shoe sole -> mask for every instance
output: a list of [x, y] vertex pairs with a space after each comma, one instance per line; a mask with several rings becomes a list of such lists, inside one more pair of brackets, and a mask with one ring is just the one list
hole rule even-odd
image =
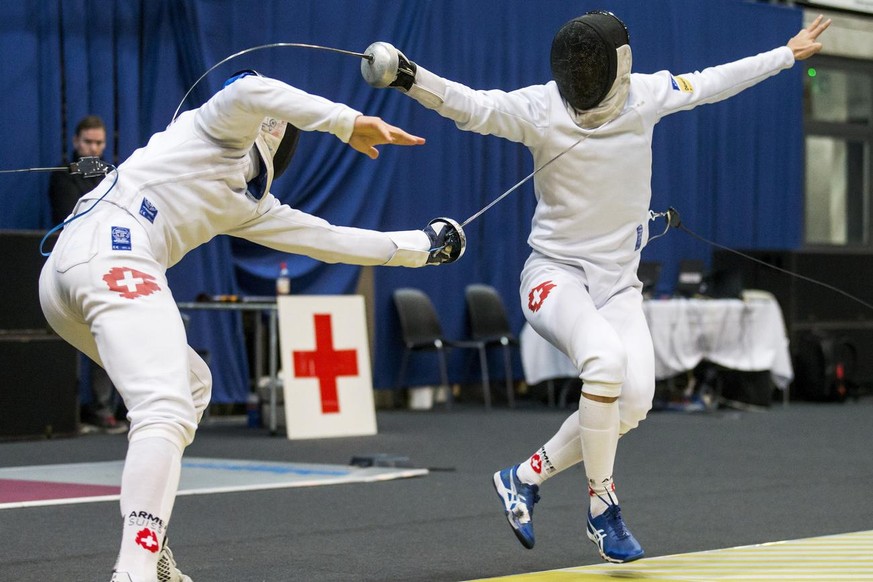
[[534, 546], [534, 542], [527, 540], [515, 526], [512, 520], [511, 514], [512, 513], [506, 510], [506, 500], [508, 496], [506, 494], [508, 491], [504, 485], [500, 476], [500, 472], [496, 472], [493, 477], [493, 485], [496, 493], [500, 499], [504, 510], [504, 512], [511, 529], [520, 543], [527, 549], [532, 549]]
[[643, 552], [636, 556], [625, 559], [618, 559], [611, 557], [604, 553], [604, 552], [600, 545], [592, 534], [590, 529], [590, 525], [586, 525], [586, 534], [589, 540], [594, 544], [597, 549], [599, 554], [603, 560], [612, 563], [628, 563], [643, 558], [646, 554]]

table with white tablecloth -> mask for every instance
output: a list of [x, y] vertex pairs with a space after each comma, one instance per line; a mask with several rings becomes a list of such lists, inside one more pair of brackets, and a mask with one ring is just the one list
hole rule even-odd
[[[779, 304], [770, 294], [747, 292], [744, 299], [682, 299], [648, 300], [644, 301], [644, 309], [652, 335], [655, 354], [655, 379], [666, 379], [693, 369], [704, 360], [732, 370], [745, 371], [769, 371], [775, 385], [784, 391], [794, 378], [785, 326]], [[522, 361], [527, 384], [536, 384], [551, 379], [578, 376], [577, 372], [569, 358], [538, 335], [529, 325], [525, 324], [520, 336]]]

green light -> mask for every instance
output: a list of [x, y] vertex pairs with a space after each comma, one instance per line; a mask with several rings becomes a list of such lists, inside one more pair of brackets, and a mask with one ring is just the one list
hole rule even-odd
[[812, 78], [816, 77], [817, 73], [815, 68], [814, 68], [811, 67], [807, 69], [807, 75], [811, 78]]

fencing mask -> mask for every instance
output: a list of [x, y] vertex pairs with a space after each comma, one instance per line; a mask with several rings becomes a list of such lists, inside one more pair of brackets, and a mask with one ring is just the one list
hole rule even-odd
[[629, 44], [628, 28], [611, 12], [593, 11], [569, 21], [558, 31], [553, 40], [550, 57], [552, 74], [562, 96], [568, 104], [578, 111], [589, 110], [599, 105], [609, 93], [619, 74], [619, 57], [617, 49]]
[[259, 139], [262, 139], [273, 161], [273, 179], [277, 178], [282, 175], [287, 168], [296, 149], [300, 133], [298, 128], [286, 122], [268, 117], [262, 121]]
[[[269, 117], [265, 117], [262, 122], [258, 137], [255, 144], [263, 159], [271, 159], [273, 168], [272, 180], [282, 175], [289, 165], [294, 154], [299, 140], [300, 132], [298, 128], [286, 122]], [[262, 76], [254, 70], [244, 70], [234, 74], [224, 83], [225, 87], [239, 79], [249, 75]]]

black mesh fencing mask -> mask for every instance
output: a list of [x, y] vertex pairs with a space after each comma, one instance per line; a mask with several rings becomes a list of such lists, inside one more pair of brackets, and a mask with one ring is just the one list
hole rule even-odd
[[268, 155], [272, 161], [273, 169], [273, 180], [282, 175], [287, 168], [295, 152], [299, 140], [300, 130], [292, 124], [272, 118], [266, 117], [262, 123], [258, 139], [266, 146], [266, 153], [262, 151], [262, 155]]
[[274, 174], [274, 179], [282, 175], [288, 167], [296, 150], [300, 135], [300, 130], [289, 123], [286, 127], [285, 132], [273, 158]]
[[[259, 134], [259, 138], [266, 147], [267, 152], [259, 152], [264, 157], [268, 151], [273, 163], [273, 179], [277, 178], [283, 174], [289, 165], [296, 150], [300, 135], [300, 130], [289, 123], [268, 117], [263, 120]], [[241, 78], [248, 76], [254, 76], [261, 77], [260, 73], [251, 69], [247, 69], [236, 72], [224, 83], [224, 88]]]
[[557, 32], [553, 40], [550, 57], [552, 74], [562, 96], [572, 107], [580, 111], [587, 110], [597, 106], [606, 96], [616, 79], [617, 63], [616, 49], [630, 43], [627, 29], [623, 22], [610, 12], [597, 11], [587, 13], [568, 22]]

